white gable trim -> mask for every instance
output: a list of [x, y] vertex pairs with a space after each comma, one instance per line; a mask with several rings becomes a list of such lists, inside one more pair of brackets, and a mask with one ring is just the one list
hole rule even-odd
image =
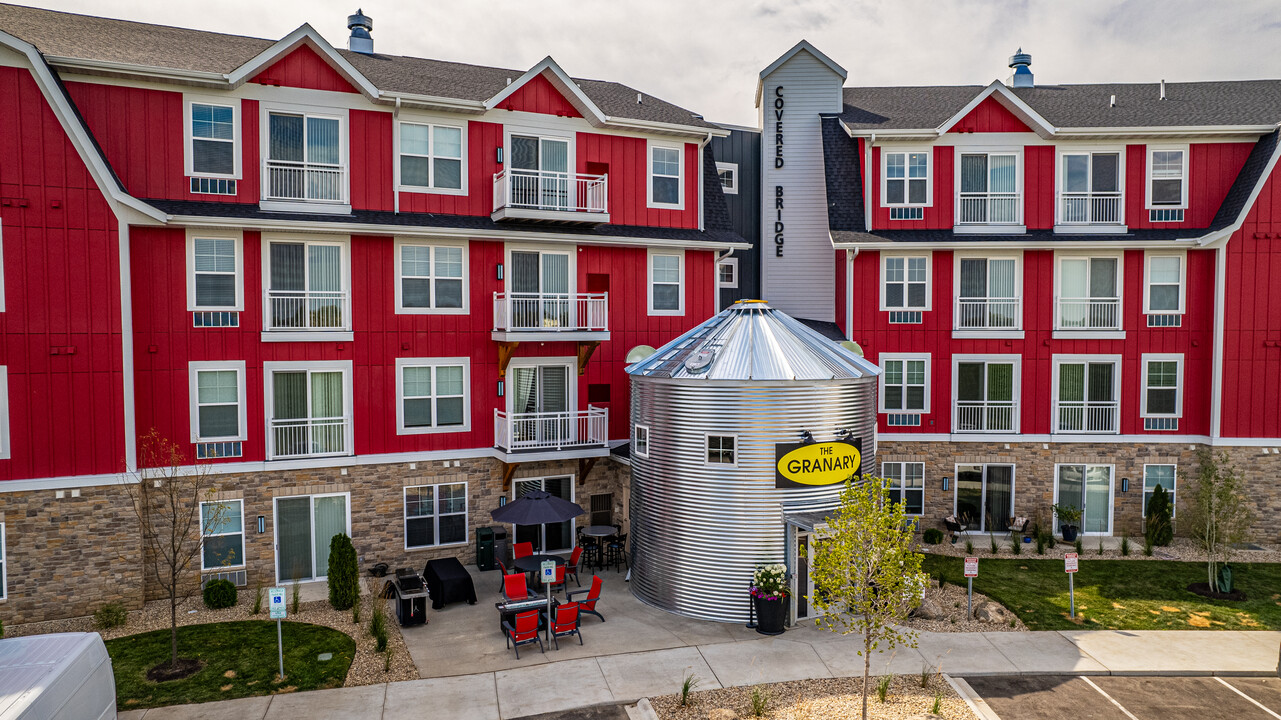
[[1043, 138], [1053, 137], [1057, 131], [1049, 122], [1011, 91], [1000, 80], [995, 80], [953, 116], [936, 129], [940, 135], [947, 132], [990, 96], [995, 96], [999, 102]]
[[343, 57], [318, 33], [308, 23], [301, 26], [230, 73], [226, 77], [229, 84], [235, 87], [250, 79], [269, 66], [304, 44], [308, 45], [329, 62], [332, 67], [349, 82], [372, 100], [377, 100], [381, 94], [378, 89]]
[[546, 74], [548, 80], [592, 125], [599, 127], [610, 120], [586, 95], [555, 61], [551, 56], [547, 56], [516, 80], [485, 102], [485, 109], [491, 110], [500, 104], [535, 77]]
[[807, 52], [837, 75], [843, 83], [848, 78], [848, 72], [841, 66], [806, 40], [804, 38], [760, 72], [755, 95], [755, 107], [760, 106], [763, 83], [764, 79], [777, 70], [785, 63], [801, 51]]

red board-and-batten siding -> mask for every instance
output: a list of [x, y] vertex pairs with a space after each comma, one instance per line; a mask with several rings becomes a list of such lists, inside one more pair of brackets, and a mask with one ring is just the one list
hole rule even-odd
[[581, 113], [558, 91], [544, 75], [540, 74], [532, 78], [514, 92], [496, 107], [500, 109], [547, 114], [565, 117], [582, 117]]
[[[504, 290], [492, 269], [505, 260], [502, 242], [472, 241], [469, 245], [469, 315], [411, 315], [394, 313], [394, 241], [385, 237], [351, 236], [353, 342], [262, 343], [262, 291], [261, 234], [244, 232], [245, 305], [240, 328], [194, 328], [186, 304], [185, 232], [180, 229], [134, 228], [131, 239], [132, 273], [152, 280], [133, 286], [138, 428], [155, 427], [190, 450], [189, 362], [243, 360], [246, 364], [248, 438], [241, 461], [264, 460], [265, 407], [262, 362], [269, 361], [352, 360], [353, 367], [355, 451], [357, 455], [492, 447], [494, 408], [505, 408], [505, 399], [497, 396], [497, 346], [491, 338], [493, 293]], [[610, 415], [610, 437], [621, 439], [630, 435], [625, 355], [635, 345], [660, 346], [714, 313], [712, 251], [686, 251], [684, 316], [647, 316], [647, 249], [583, 246], [576, 255], [578, 288], [586, 287], [588, 274], [609, 276], [611, 340], [602, 343], [578, 380], [578, 406], [585, 409], [589, 384], [611, 384]], [[395, 359], [400, 358], [470, 357], [471, 431], [433, 434], [397, 435]], [[572, 342], [521, 343], [515, 357], [573, 357], [577, 348]], [[174, 288], [172, 292], [155, 293], [155, 287]]]
[[118, 235], [115, 216], [28, 70], [0, 66], [0, 151], [0, 231], [2, 235], [5, 307], [0, 316], [0, 364], [7, 368], [11, 458], [0, 460], [0, 480], [115, 473], [124, 470], [122, 344]]
[[323, 58], [308, 45], [303, 44], [280, 59], [256, 75], [250, 82], [266, 85], [292, 87], [327, 91], [355, 93], [359, 92]]

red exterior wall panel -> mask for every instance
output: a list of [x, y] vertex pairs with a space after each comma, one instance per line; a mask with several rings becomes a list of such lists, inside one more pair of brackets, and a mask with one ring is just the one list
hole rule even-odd
[[698, 187], [699, 177], [698, 146], [694, 143], [684, 143], [684, 205], [682, 210], [673, 210], [647, 207], [649, 174], [648, 147], [645, 139], [579, 132], [577, 136], [576, 155], [576, 172], [585, 173], [589, 163], [606, 166], [609, 178], [609, 207], [611, 224], [680, 228], [696, 228], [698, 224]]
[[350, 132], [350, 182], [351, 204], [354, 210], [389, 211], [394, 210], [393, 185], [394, 180], [393, 165], [392, 113], [386, 112], [354, 110], [349, 112]]
[[954, 148], [950, 146], [936, 146], [932, 148], [932, 169], [933, 194], [931, 206], [923, 208], [923, 219], [910, 221], [890, 220], [890, 210], [882, 204], [881, 195], [882, 186], [881, 177], [883, 172], [882, 147], [878, 146], [872, 148], [871, 192], [872, 222], [873, 229], [895, 230], [900, 229], [949, 229], [953, 227], [955, 206], [954, 187]]
[[1056, 191], [1055, 178], [1055, 149], [1051, 146], [1026, 146], [1024, 150], [1024, 223], [1028, 229], [1052, 229], [1055, 222], [1055, 195]]
[[1031, 129], [992, 96], [988, 96], [955, 125], [949, 132], [959, 133], [1022, 132], [1031, 132]]
[[551, 83], [545, 76], [540, 74], [527, 82], [501, 103], [496, 106], [501, 109], [547, 114], [565, 117], [583, 117], [578, 111]]
[[280, 59], [256, 75], [250, 82], [266, 85], [292, 87], [328, 91], [354, 93], [358, 91], [324, 59], [309, 46], [304, 44]]
[[497, 161], [497, 148], [503, 144], [503, 126], [495, 123], [468, 121], [467, 126], [467, 180], [468, 194], [464, 196], [425, 192], [400, 192], [400, 208], [402, 212], [425, 212], [458, 215], [489, 216], [493, 209], [493, 194], [494, 176], [502, 167]]
[[1146, 205], [1147, 179], [1147, 145], [1127, 145], [1126, 150], [1126, 178], [1125, 217], [1128, 228], [1205, 228], [1211, 224], [1228, 191], [1240, 172], [1255, 143], [1192, 143], [1189, 149], [1188, 182], [1188, 205], [1183, 223], [1151, 223]]

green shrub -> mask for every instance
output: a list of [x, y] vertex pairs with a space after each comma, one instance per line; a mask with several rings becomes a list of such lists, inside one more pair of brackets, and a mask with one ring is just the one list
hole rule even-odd
[[215, 579], [208, 582], [203, 591], [204, 604], [211, 609], [222, 609], [234, 606], [237, 601], [237, 591], [235, 585], [226, 579]]
[[1074, 544], [1074, 550], [1078, 556], [1084, 554], [1083, 548], [1083, 544], [1082, 539], [1078, 536]]
[[965, 546], [967, 556], [973, 556], [974, 550], [972, 541], [967, 539]]
[[387, 619], [386, 614], [385, 603], [381, 602], [374, 602], [370, 614], [371, 616], [369, 630], [376, 643], [376, 651], [383, 652], [387, 649], [388, 638]]
[[115, 602], [109, 602], [100, 607], [94, 614], [94, 626], [100, 629], [107, 629], [122, 626], [126, 623], [127, 617], [127, 612], [121, 603]]
[[345, 534], [340, 533], [332, 537], [330, 544], [330, 552], [328, 562], [328, 579], [329, 601], [334, 610], [344, 611], [351, 609], [360, 592], [356, 552], [350, 538]]
[[1036, 551], [1038, 555], [1044, 555], [1046, 547], [1045, 537], [1042, 533], [1038, 532], [1035, 537]]
[[256, 615], [261, 613], [264, 593], [264, 590], [261, 583], [261, 580], [256, 582], [255, 589], [255, 598], [251, 614]]
[[1016, 556], [1021, 554], [1021, 547], [1022, 543], [1020, 537], [1013, 537], [1011, 540], [1010, 547], [1011, 553]]
[[940, 544], [942, 541], [944, 536], [942, 531], [936, 528], [929, 528], [924, 531], [922, 535], [922, 539], [924, 543], [934, 545]]
[[1173, 539], [1172, 516], [1172, 509], [1170, 501], [1170, 495], [1163, 487], [1158, 485], [1148, 501], [1145, 516], [1145, 538], [1152, 546], [1168, 546]]
[[1121, 539], [1120, 548], [1120, 552], [1122, 556], [1128, 556], [1130, 553], [1130, 544], [1128, 534], [1123, 534]]
[[989, 536], [990, 542], [990, 550], [993, 555], [999, 554], [999, 549], [995, 534]]
[[879, 703], [885, 703], [888, 695], [888, 691], [894, 676], [890, 675], [885, 675], [878, 679], [876, 689], [876, 693]]

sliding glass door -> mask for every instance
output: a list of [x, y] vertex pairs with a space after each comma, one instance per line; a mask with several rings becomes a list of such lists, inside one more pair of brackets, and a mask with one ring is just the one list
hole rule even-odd
[[272, 403], [271, 430], [272, 434], [271, 459], [348, 454], [347, 421], [345, 403], [344, 373], [340, 371], [273, 371], [271, 375]]
[[565, 252], [513, 251], [511, 255], [511, 274], [512, 318], [516, 327], [533, 329], [544, 328], [571, 328], [571, 255]]
[[1006, 532], [1013, 515], [1013, 465], [957, 465], [955, 516], [970, 529], [983, 532]]
[[1058, 469], [1056, 488], [1056, 504], [1081, 509], [1082, 515], [1079, 525], [1081, 532], [1089, 534], [1106, 535], [1111, 533], [1112, 500], [1113, 492], [1112, 479], [1113, 467], [1105, 465], [1061, 465]]
[[527, 207], [549, 210], [563, 210], [569, 208], [569, 144], [567, 140], [561, 139], [513, 135], [511, 141], [512, 204]]
[[280, 582], [318, 580], [327, 578], [330, 544], [334, 536], [341, 533], [350, 534], [347, 494], [303, 496], [277, 498], [275, 502], [275, 514], [277, 577]]
[[[573, 545], [575, 524], [574, 520], [541, 525], [515, 526], [514, 538], [516, 542], [532, 542], [536, 548], [544, 552], [559, 552], [571, 549]], [[544, 490], [552, 495], [572, 502], [574, 499], [573, 476], [553, 477], [515, 480], [513, 487], [514, 499], [518, 499], [535, 490]]]
[[513, 437], [516, 442], [534, 442], [540, 444], [551, 444], [569, 439], [574, 426], [570, 414], [570, 384], [572, 376], [568, 365], [518, 366], [511, 367], [512, 387], [510, 412], [513, 424]]

